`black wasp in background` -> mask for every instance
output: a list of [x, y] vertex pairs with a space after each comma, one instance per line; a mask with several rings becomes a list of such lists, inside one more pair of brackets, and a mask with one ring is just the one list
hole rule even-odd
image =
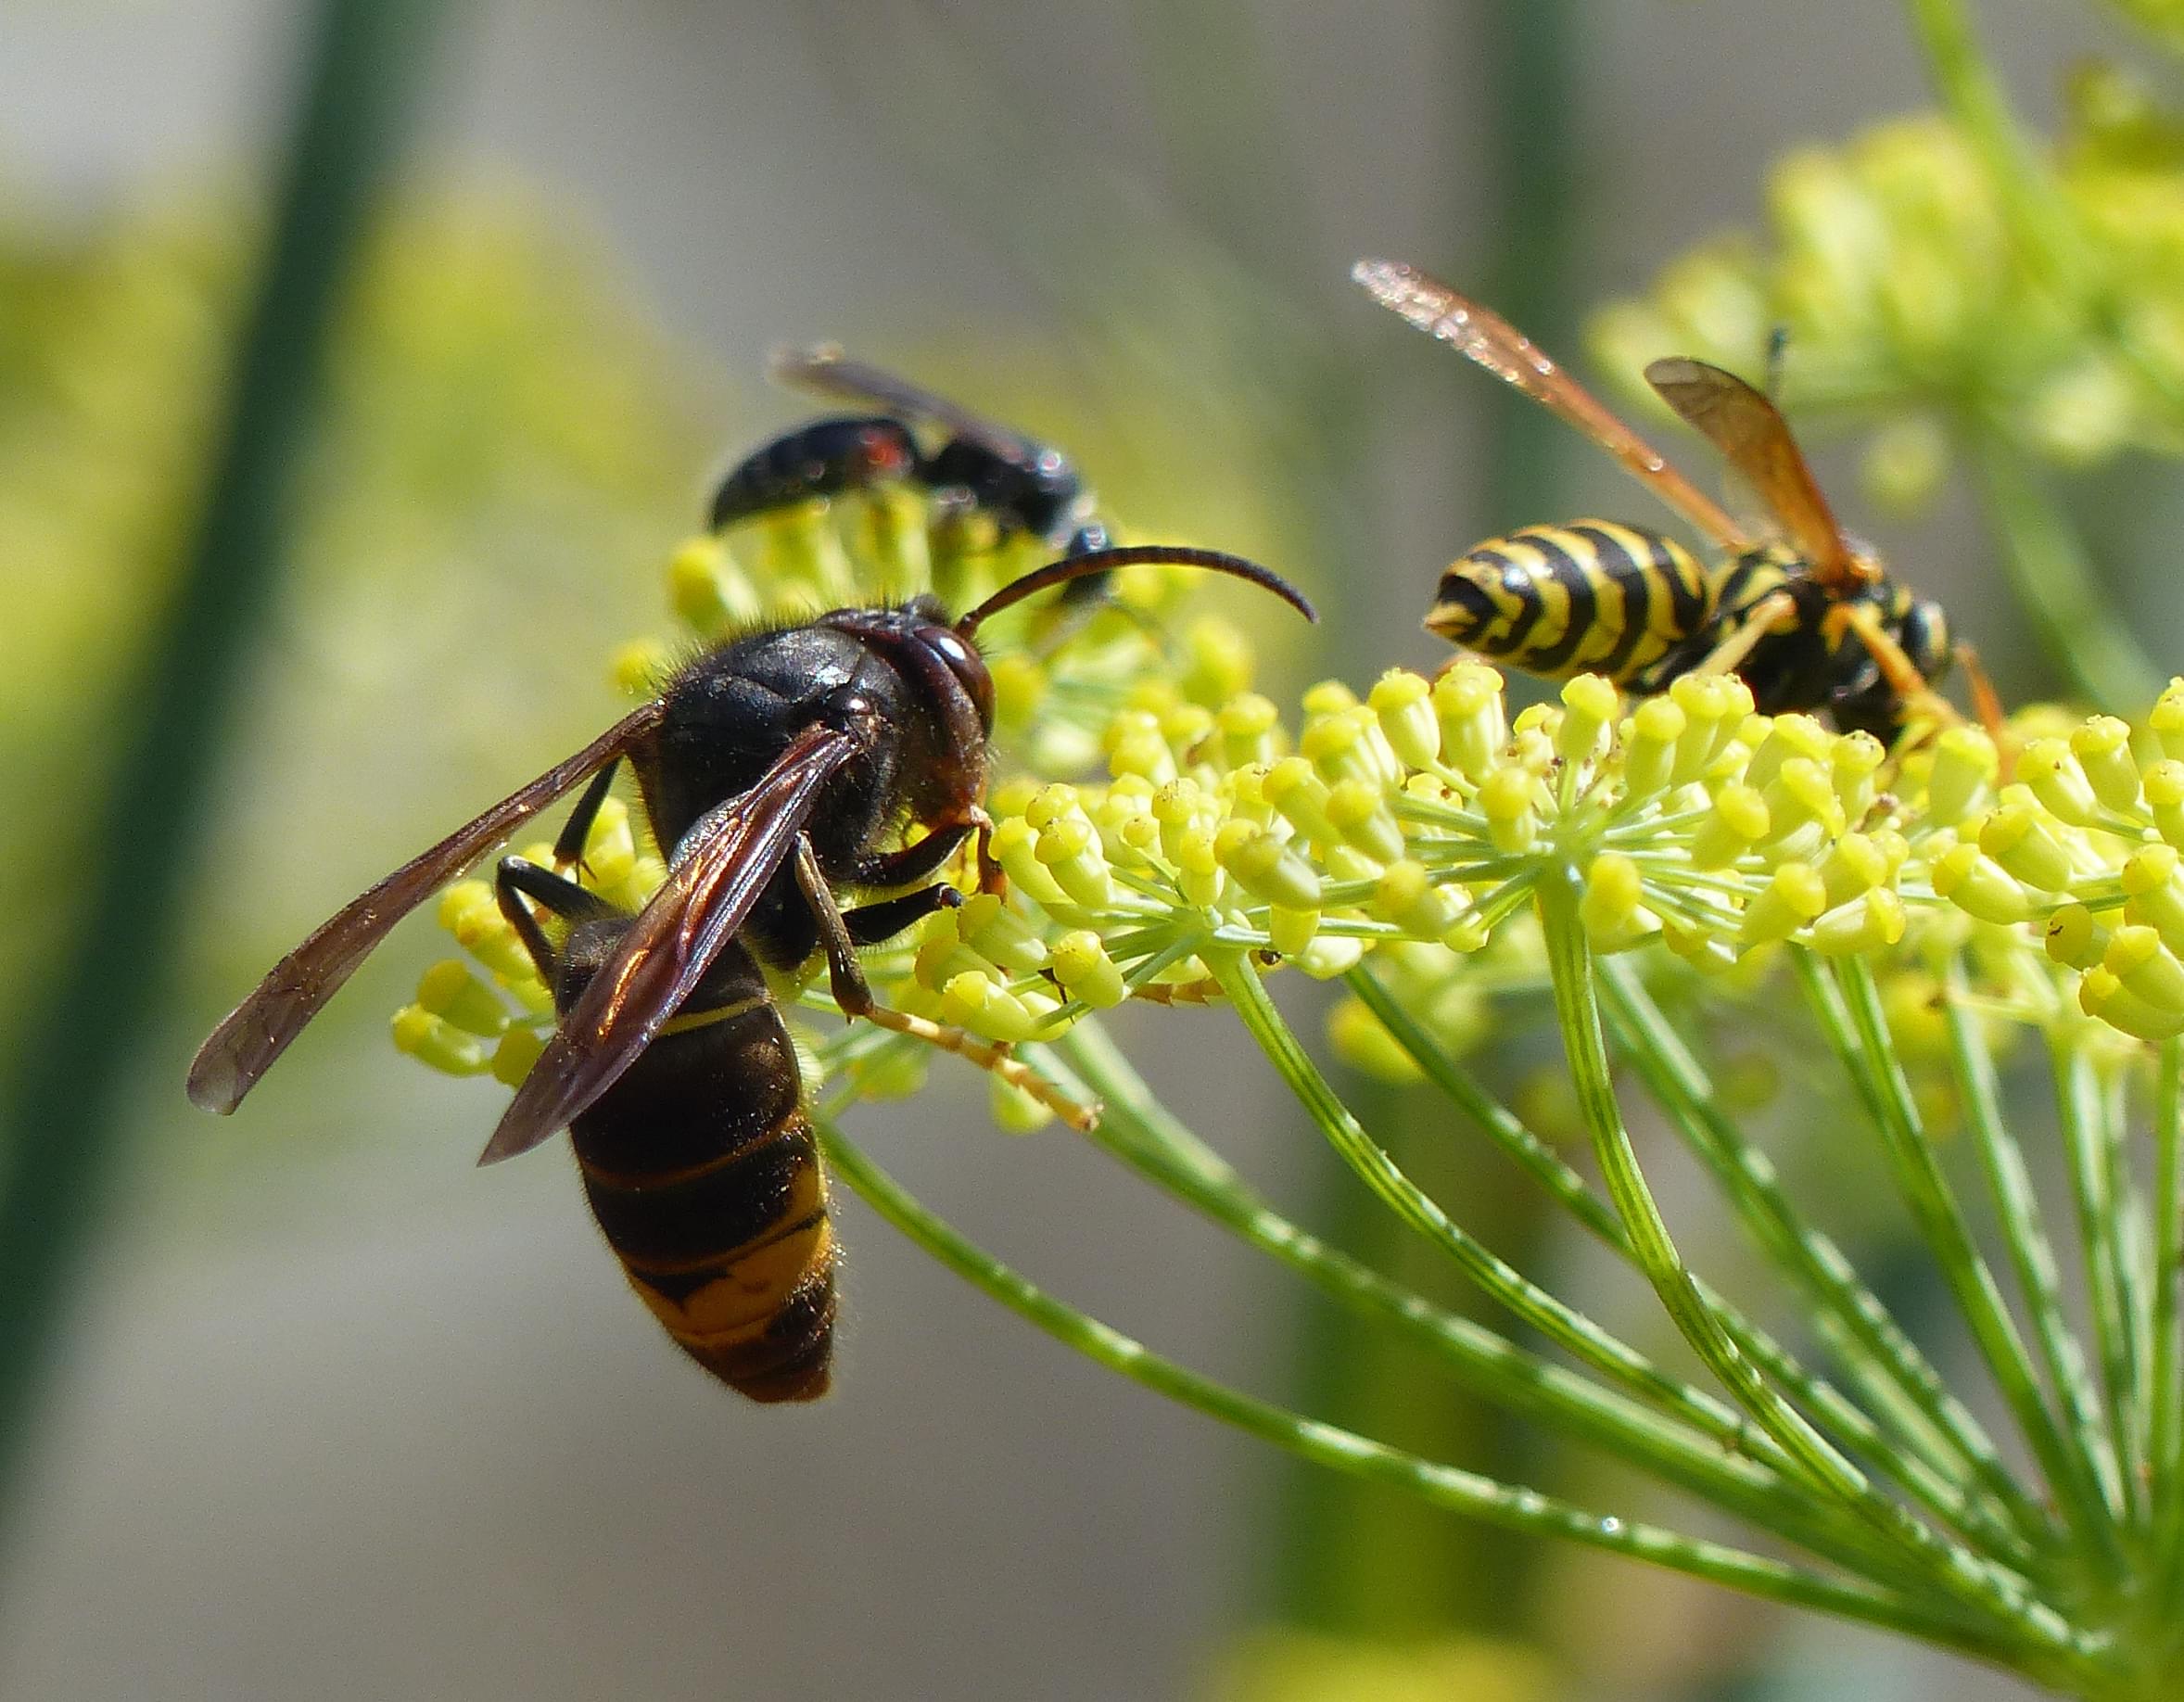
[[[1058, 453], [1007, 437], [869, 370], [815, 355], [800, 358], [811, 381], [892, 401], [951, 426], [956, 435], [928, 458], [898, 418], [820, 422], [766, 447], [730, 473], [714, 506], [715, 526], [791, 502], [839, 492], [901, 472], [965, 498], [1064, 553], [953, 620], [933, 595], [732, 635], [681, 666], [657, 697], [359, 895], [291, 951], [209, 1036], [189, 1069], [188, 1096], [204, 1110], [230, 1112], [399, 921], [559, 797], [590, 780], [554, 849], [554, 869], [508, 856], [497, 867], [496, 900], [552, 996], [557, 1026], [501, 1120], [481, 1162], [522, 1153], [567, 1125], [591, 1209], [640, 1299], [693, 1360], [758, 1402], [808, 1401], [828, 1390], [837, 1295], [827, 1188], [796, 1059], [767, 972], [792, 977], [820, 958], [842, 1011], [957, 1051], [1037, 1093], [1044, 1086], [1001, 1048], [877, 1004], [856, 956], [960, 897], [941, 872], [975, 832], [981, 884], [1001, 885], [983, 842], [995, 688], [974, 636], [983, 622], [1026, 597], [1139, 562], [1191, 565], [1251, 580], [1312, 616], [1310, 604], [1274, 573], [1234, 555], [1179, 547], [1106, 548], [1073, 472]], [[619, 763], [629, 760], [668, 876], [640, 912], [623, 912], [571, 878]]]
[[[1111, 546], [1111, 533], [1076, 466], [1061, 451], [995, 424], [882, 368], [847, 359], [832, 344], [776, 353], [770, 370], [777, 380], [812, 392], [885, 409], [883, 413], [821, 417], [774, 438], [730, 469], [716, 489], [709, 520], [716, 530], [777, 509], [889, 481], [914, 483], [941, 502], [986, 515], [1005, 539], [1022, 535], [1062, 559], [1091, 555]], [[946, 434], [930, 451], [920, 441], [921, 426]]]

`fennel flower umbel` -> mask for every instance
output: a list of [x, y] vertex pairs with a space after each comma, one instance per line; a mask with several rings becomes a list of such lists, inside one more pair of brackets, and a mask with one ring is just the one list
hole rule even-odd
[[[1114, 1157], [1439, 1362], [1464, 1385], [1725, 1509], [1761, 1534], [1747, 1549], [1592, 1509], [1339, 1429], [1205, 1378], [1040, 1291], [908, 1196], [832, 1124], [852, 1100], [911, 1091], [932, 1050], [912, 1036], [848, 1024], [810, 1041], [811, 1083], [832, 1166], [898, 1227], [996, 1297], [1101, 1364], [1317, 1461], [1493, 1522], [1600, 1546], [1766, 1596], [1897, 1629], [2087, 1696], [2154, 1698], [2184, 1681], [2184, 1426], [2176, 1277], [2184, 1245], [2184, 680], [2164, 692], [2139, 732], [2113, 718], [2022, 717], [2002, 751], [1979, 729], [1953, 726], [1898, 755], [1802, 716], [1760, 717], [1734, 678], [1695, 677], [1634, 703], [1591, 676], [1512, 718], [1497, 674], [1478, 663], [1308, 690], [1294, 719], [1251, 690], [1251, 645], [1225, 620], [1185, 616], [1185, 576], [1132, 569], [1098, 613], [1022, 608], [984, 636], [1000, 695], [992, 847], [1009, 889], [935, 914], [867, 966], [883, 1000], [1000, 1045], [1104, 1113], [1092, 1137]], [[2002, 1439], [1959, 1397], [1753, 1145], [1663, 1001], [1685, 986], [1733, 985], [1786, 976], [1933, 1257], [2016, 1435]], [[1377, 1197], [1532, 1334], [1522, 1340], [1442, 1309], [1290, 1224], [1165, 1108], [1103, 1034], [1097, 1014], [1130, 997], [1229, 1008], [1329, 1142]], [[1486, 1137], [1650, 1285], [1707, 1374], [1679, 1376], [1480, 1245], [1374, 1140], [1281, 1017], [1265, 984], [1281, 969], [1344, 983], [1337, 1046], [1406, 1065], [1451, 1103], [1450, 1139]], [[672, 603], [694, 633], [933, 586], [957, 605], [1028, 562], [899, 491], [877, 491], [689, 544], [669, 566]], [[394, 1027], [400, 1047], [438, 1068], [520, 1080], [552, 1019], [550, 1000], [480, 883], [461, 883], [439, 911], [463, 953], [430, 969]], [[1640, 1097], [1688, 1147], [1830, 1354], [1776, 1337], [1686, 1264], [1652, 1195], [1622, 1109]], [[1459, 1053], [1485, 1021], [1522, 1021], [1508, 988], [1549, 991], [1598, 1173], [1585, 1177], [1466, 1069]], [[2061, 1242], [2004, 1114], [1994, 1047], [2019, 1033], [2045, 1046], [2060, 1105], [2084, 1315], [2063, 1293]], [[1901, 984], [1922, 987], [1988, 1209], [1977, 1226], [1935, 1148], [1897, 1035]], [[596, 827], [585, 876], [622, 904], [641, 903], [662, 871], [622, 808]], [[641, 642], [616, 658], [616, 680], [642, 691], [671, 646]], [[1035, 1127], [1046, 1108], [997, 1082], [1003, 1125]]]

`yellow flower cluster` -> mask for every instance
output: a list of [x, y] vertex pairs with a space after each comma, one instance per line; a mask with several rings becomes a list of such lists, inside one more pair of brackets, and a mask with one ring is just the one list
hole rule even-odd
[[2003, 189], [1957, 127], [1924, 116], [1878, 125], [1838, 148], [1806, 148], [1784, 156], [1769, 175], [1767, 235], [1718, 237], [1670, 264], [1644, 298], [1613, 304], [1594, 321], [1593, 342], [1606, 368], [1641, 395], [1644, 364], [1662, 355], [1695, 355], [1757, 376], [1776, 327], [1787, 331], [1787, 397], [1799, 414], [1875, 426], [1864, 469], [1874, 500], [1901, 507], [1922, 502], [1947, 474], [1951, 429], [1964, 425], [2008, 433], [2051, 459], [2082, 464], [2133, 447], [2176, 452], [2184, 443], [2176, 398], [2184, 392], [2184, 151], [2148, 141], [2178, 133], [2121, 73], [2096, 69], [2079, 76], [2070, 128], [2040, 185], [2070, 276], [2013, 230]]
[[1008, 786], [996, 797], [995, 853], [1010, 877], [1011, 903], [984, 899], [928, 923], [915, 968], [939, 1015], [995, 1039], [1050, 1038], [1078, 1014], [1137, 997], [1205, 997], [1218, 954], [1246, 952], [1326, 978], [1384, 953], [1411, 994], [1403, 1004], [1443, 1031], [1475, 1028], [1482, 997], [1538, 952], [1528, 912], [1543, 882], [1575, 882], [1591, 946], [1603, 954], [1658, 945], [1702, 972], [1724, 972], [1757, 949], [1790, 941], [1825, 954], [1892, 958], [1969, 946], [1984, 998], [2000, 1011], [2044, 1022], [2094, 1017], [2120, 1035], [2151, 1039], [2184, 1032], [2184, 681], [2163, 695], [2150, 727], [2162, 758], [2142, 769], [2124, 723], [2100, 716], [2025, 743], [2006, 781], [1995, 743], [1976, 728], [1956, 726], [1895, 762], [1869, 734], [1835, 734], [1806, 716], [1760, 717], [1735, 678], [1695, 676], [1632, 705], [1594, 676], [1569, 681], [1560, 701], [1508, 718], [1498, 674], [1466, 661], [1433, 680], [1394, 670], [1363, 701], [1338, 684], [1314, 688], [1293, 741], [1265, 699], [1247, 694], [1210, 711], [1150, 682], [1108, 729], [1109, 783]]

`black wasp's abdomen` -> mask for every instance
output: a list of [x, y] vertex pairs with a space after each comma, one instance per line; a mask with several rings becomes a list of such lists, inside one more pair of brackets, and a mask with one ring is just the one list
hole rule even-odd
[[713, 530], [779, 508], [865, 487], [885, 478], [914, 477], [921, 457], [909, 426], [893, 417], [882, 416], [827, 417], [793, 431], [763, 446], [730, 471], [717, 489], [709, 517]]
[[[673, 1339], [702, 1365], [749, 1398], [767, 1403], [814, 1399], [828, 1391], [835, 1303], [835, 1251], [827, 1209], [828, 1190], [812, 1128], [802, 1106], [800, 1073], [787, 1031], [750, 952], [731, 940], [695, 994], [618, 1081], [572, 1126], [572, 1139], [590, 1206], [635, 1290]], [[556, 997], [565, 1010], [578, 988]]]

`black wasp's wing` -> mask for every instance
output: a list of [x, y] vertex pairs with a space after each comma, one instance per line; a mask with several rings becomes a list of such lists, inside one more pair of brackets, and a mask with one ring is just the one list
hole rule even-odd
[[592, 1105], [635, 1061], [698, 984], [793, 851], [826, 782], [863, 746], [852, 734], [827, 728], [810, 728], [800, 733], [759, 783], [703, 817], [678, 849], [674, 868], [557, 1028], [505, 1112], [478, 1162], [496, 1162], [537, 1146]]
[[1028, 462], [1036, 457], [1038, 447], [1022, 434], [986, 419], [937, 394], [879, 366], [847, 358], [837, 344], [820, 344], [806, 348], [776, 349], [768, 363], [775, 380], [821, 395], [883, 407], [895, 413], [942, 426], [954, 437], [972, 440], [1009, 461]]
[[622, 755], [656, 726], [663, 710], [656, 701], [625, 718], [586, 748], [553, 767], [355, 898], [276, 964], [255, 990], [220, 1023], [200, 1048], [188, 1071], [187, 1089], [190, 1099], [205, 1111], [230, 1112], [400, 919], [463, 870], [527, 819], [608, 762]]

